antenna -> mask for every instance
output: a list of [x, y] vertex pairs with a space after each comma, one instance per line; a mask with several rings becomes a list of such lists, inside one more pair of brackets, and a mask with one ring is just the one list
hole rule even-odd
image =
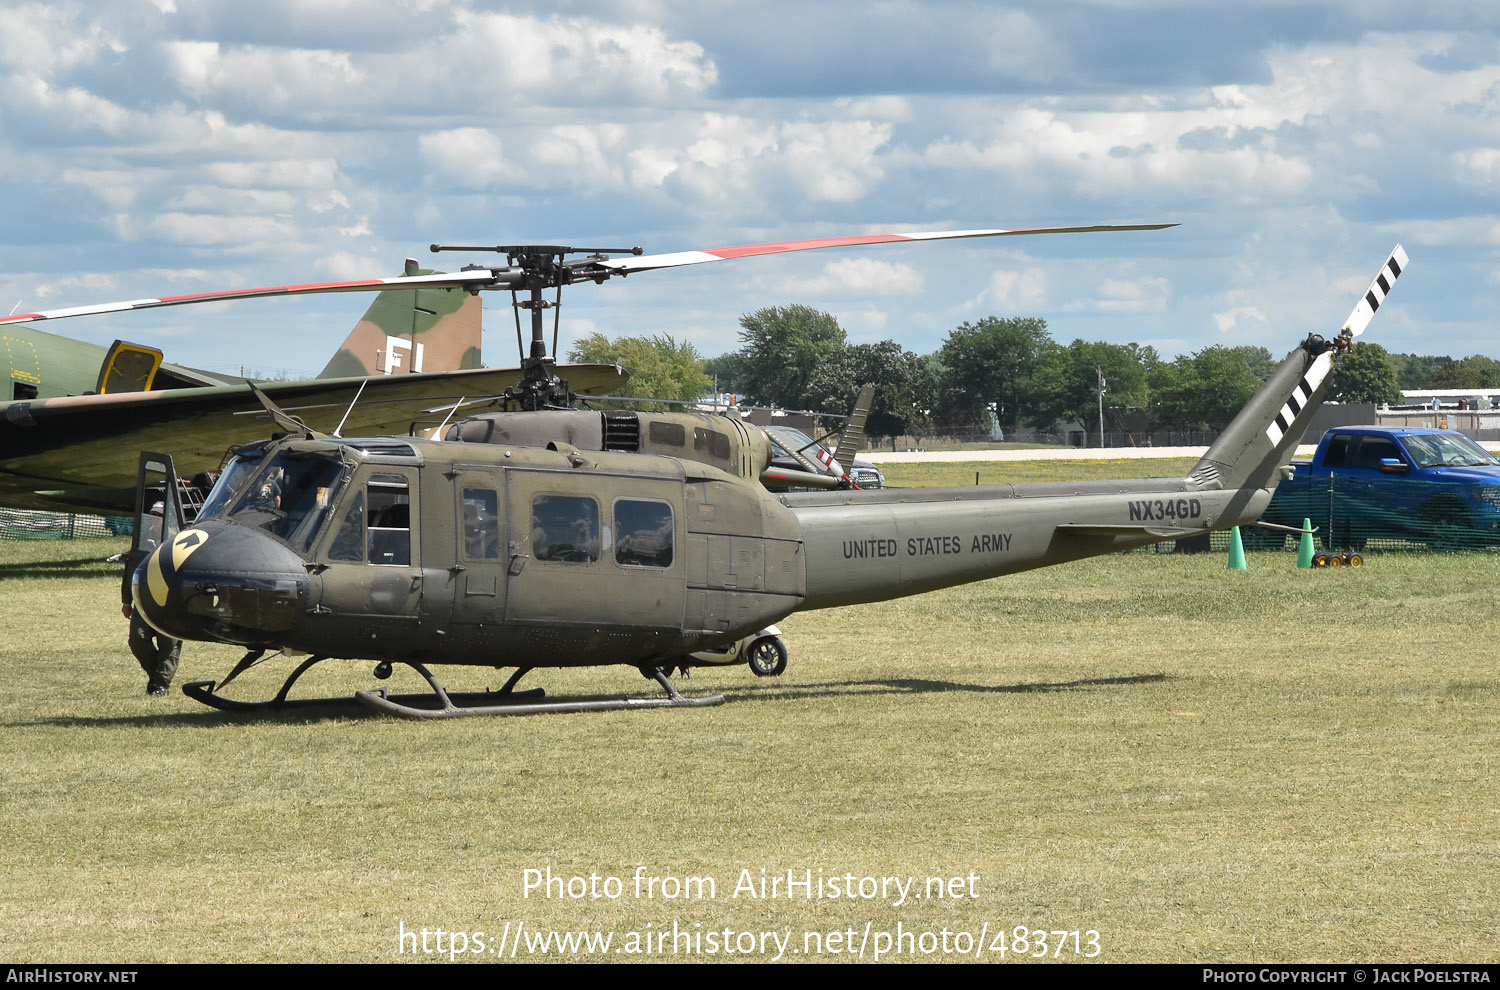
[[441, 432], [459, 408], [466, 400], [468, 396], [461, 396], [459, 400], [455, 403], [443, 420], [437, 427], [433, 429], [430, 435], [432, 439], [438, 439]]
[[338, 425], [332, 433], [333, 437], [342, 437], [342, 429], [345, 424], [355, 405], [359, 399], [368, 380], [362, 380], [355, 396], [346, 412]]

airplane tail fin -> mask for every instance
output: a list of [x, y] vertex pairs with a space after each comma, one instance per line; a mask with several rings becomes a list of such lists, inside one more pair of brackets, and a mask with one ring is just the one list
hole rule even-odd
[[1409, 261], [1398, 243], [1339, 333], [1331, 340], [1312, 333], [1283, 362], [1223, 432], [1187, 476], [1189, 487], [1200, 489], [1251, 489], [1273, 487], [1279, 468], [1287, 463], [1328, 391], [1335, 362], [1347, 351], [1355, 336], [1362, 332]]
[[[370, 307], [320, 374], [319, 379], [418, 372], [447, 371], [481, 367], [482, 309], [478, 296], [459, 288], [388, 289], [377, 294]], [[419, 268], [415, 260], [406, 259], [404, 276], [432, 274], [432, 270]]]

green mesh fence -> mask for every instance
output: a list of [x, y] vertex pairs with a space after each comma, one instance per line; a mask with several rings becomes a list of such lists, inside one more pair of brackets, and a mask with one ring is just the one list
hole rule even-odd
[[0, 539], [19, 540], [58, 540], [129, 535], [132, 524], [131, 518], [123, 516], [106, 516], [0, 509]]
[[[1441, 481], [1415, 480], [1400, 476], [1336, 477], [1329, 483], [1283, 483], [1262, 516], [1262, 521], [1298, 528], [1308, 519], [1314, 528], [1314, 546], [1317, 551], [1388, 552], [1467, 552], [1500, 550], [1500, 481], [1454, 479]], [[1297, 550], [1300, 535], [1245, 525], [1240, 529], [1244, 550]], [[1200, 538], [1156, 545], [1158, 552], [1227, 552], [1230, 540], [1228, 530]]]
[[[1427, 550], [1444, 552], [1486, 550], [1500, 547], [1500, 480], [1476, 480], [1459, 477], [1433, 481], [1370, 474], [1366, 477], [1335, 477], [1330, 481], [1311, 484], [1282, 484], [1262, 518], [1266, 521], [1300, 527], [1305, 518], [1318, 530], [1315, 537], [1319, 549], [1361, 551]], [[1295, 546], [1295, 537], [1257, 528], [1245, 531], [1247, 549]]]

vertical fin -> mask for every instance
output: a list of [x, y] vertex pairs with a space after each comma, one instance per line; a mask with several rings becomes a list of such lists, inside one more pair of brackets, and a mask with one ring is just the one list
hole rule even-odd
[[1223, 432], [1187, 476], [1188, 486], [1200, 489], [1270, 488], [1280, 467], [1289, 460], [1293, 449], [1302, 439], [1314, 413], [1326, 396], [1336, 361], [1349, 347], [1354, 336], [1363, 331], [1409, 260], [1398, 243], [1336, 337], [1330, 340], [1313, 333], [1284, 361]]
[[874, 384], [866, 384], [860, 389], [851, 414], [844, 427], [834, 454], [835, 459], [846, 473], [852, 469], [853, 461], [863, 446], [864, 438], [864, 426], [872, 405]]
[[[482, 305], [477, 295], [458, 288], [426, 288], [418, 289], [390, 289], [378, 293], [368, 309], [317, 378], [335, 378], [420, 372], [448, 371], [481, 367]], [[407, 258], [403, 275], [410, 276], [434, 273]]]

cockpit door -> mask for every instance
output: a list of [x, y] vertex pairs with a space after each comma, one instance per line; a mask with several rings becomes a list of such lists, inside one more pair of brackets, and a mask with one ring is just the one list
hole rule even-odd
[[453, 552], [458, 560], [449, 570], [453, 600], [452, 616], [456, 626], [481, 626], [496, 625], [503, 621], [505, 609], [507, 555], [503, 536], [506, 531], [506, 505], [502, 472], [461, 465], [443, 477], [451, 477], [455, 501], [456, 541]]
[[178, 533], [183, 525], [176, 473], [172, 458], [168, 455], [143, 450], [140, 455], [134, 509], [134, 531], [131, 550], [151, 552]]
[[320, 607], [337, 614], [367, 618], [375, 623], [368, 630], [375, 637], [391, 621], [403, 626], [417, 623], [423, 590], [423, 577], [419, 559], [417, 470], [379, 464], [362, 468], [345, 491], [336, 510], [338, 516], [323, 550]]

